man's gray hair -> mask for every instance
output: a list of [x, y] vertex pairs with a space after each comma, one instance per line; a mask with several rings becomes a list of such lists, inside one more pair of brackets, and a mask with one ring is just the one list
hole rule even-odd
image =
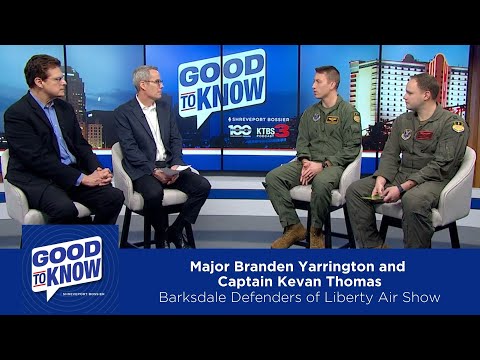
[[143, 65], [138, 67], [133, 71], [133, 84], [137, 91], [139, 90], [139, 83], [142, 81], [146, 81], [150, 80], [150, 70], [154, 70], [158, 71], [158, 67], [154, 66], [147, 65]]

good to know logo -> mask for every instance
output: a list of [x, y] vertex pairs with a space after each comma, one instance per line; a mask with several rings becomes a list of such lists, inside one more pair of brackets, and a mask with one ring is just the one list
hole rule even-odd
[[183, 118], [197, 116], [197, 130], [203, 124], [211, 113], [222, 110], [227, 110], [250, 106], [265, 102], [266, 85], [266, 54], [262, 48], [223, 56], [223, 64], [220, 57], [216, 57], [180, 64], [178, 68], [179, 98], [179, 113]]
[[46, 291], [48, 302], [58, 289], [64, 287], [97, 281], [102, 278], [102, 239], [98, 236], [88, 238], [80, 239], [36, 248], [32, 249], [32, 292], [39, 292]]

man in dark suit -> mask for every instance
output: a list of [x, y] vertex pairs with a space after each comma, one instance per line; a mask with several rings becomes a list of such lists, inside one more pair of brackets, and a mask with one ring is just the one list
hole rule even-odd
[[72, 105], [61, 99], [65, 94], [66, 81], [61, 70], [61, 63], [57, 58], [44, 54], [32, 56], [26, 64], [24, 71], [29, 90], [27, 94], [7, 109], [4, 116], [5, 132], [11, 157], [8, 166], [7, 179], [25, 192], [30, 207], [46, 213], [50, 224], [78, 224], [78, 212], [73, 201], [83, 204], [95, 213], [93, 224], [115, 224], [122, 207], [124, 199], [123, 193], [111, 185], [112, 175], [108, 168], [103, 168], [87, 141], [83, 137]]
[[167, 241], [174, 244], [176, 248], [189, 247], [183, 236], [183, 229], [186, 222], [194, 224], [209, 194], [211, 186], [207, 179], [187, 169], [170, 176], [164, 168], [176, 169], [181, 165], [186, 165], [183, 160], [182, 149], [182, 139], [176, 123], [176, 117], [170, 102], [162, 98], [163, 84], [157, 67], [145, 65], [135, 69], [133, 73], [133, 83], [137, 92], [135, 97], [117, 108], [114, 112], [118, 139], [124, 156], [123, 161], [124, 168], [132, 180], [134, 190], [142, 194], [144, 201], [144, 207], [145, 215], [149, 217], [155, 230], [155, 240], [159, 243], [163, 238], [164, 226], [161, 215], [164, 192], [164, 188], [171, 188], [180, 190], [187, 194], [188, 198], [184, 204], [180, 213], [172, 225], [167, 229]]

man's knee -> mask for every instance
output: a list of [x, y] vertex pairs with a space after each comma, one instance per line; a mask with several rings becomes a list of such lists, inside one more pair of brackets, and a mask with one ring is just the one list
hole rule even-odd
[[117, 207], [122, 207], [124, 203], [125, 198], [123, 193], [120, 189], [116, 188], [112, 188], [112, 201], [116, 206]]
[[154, 188], [150, 188], [145, 192], [141, 195], [143, 196], [145, 201], [150, 202], [162, 203], [164, 196], [164, 189], [161, 187], [157, 186]]
[[205, 195], [205, 197], [208, 197], [209, 194], [211, 189], [211, 184], [206, 178], [202, 177], [202, 180], [200, 184], [199, 188], [201, 192], [201, 193]]
[[73, 202], [70, 203], [64, 202], [57, 205], [51, 209], [48, 210], [47, 213], [51, 223], [67, 223], [71, 222], [78, 217], [78, 211], [76, 207]]
[[278, 168], [275, 168], [267, 173], [265, 177], [265, 182], [267, 186], [270, 185], [277, 183], [279, 180], [280, 179], [278, 175]]
[[358, 186], [357, 182], [353, 182], [353, 183], [349, 185], [347, 189], [345, 194], [346, 198], [347, 199], [355, 197], [358, 193]]
[[332, 183], [328, 183], [314, 180], [312, 183], [312, 193], [321, 196], [325, 196], [325, 195], [329, 197], [331, 196], [331, 192], [333, 189]]
[[365, 178], [355, 181], [351, 184], [348, 187], [346, 191], [346, 198], [349, 199], [358, 198], [364, 196], [370, 195], [370, 194], [373, 190], [375, 185], [375, 181], [370, 177], [369, 178]]
[[265, 183], [267, 184], [272, 182], [274, 177], [274, 174], [273, 176], [272, 171], [271, 171], [267, 173], [265, 177]]
[[431, 209], [431, 204], [426, 198], [419, 196], [413, 192], [405, 192], [401, 200], [402, 204], [403, 212], [408, 214], [409, 213], [423, 213]]

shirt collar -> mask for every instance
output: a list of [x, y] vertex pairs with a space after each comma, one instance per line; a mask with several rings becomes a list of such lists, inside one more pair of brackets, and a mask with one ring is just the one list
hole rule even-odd
[[154, 102], [152, 106], [148, 107], [142, 104], [138, 98], [137, 94], [136, 96], [136, 99], [140, 106], [142, 110], [142, 111], [146, 112], [156, 110], [156, 102]]
[[54, 103], [53, 99], [46, 104], [45, 104], [39, 99], [30, 91], [29, 92], [30, 94], [40, 106], [43, 109], [48, 109], [52, 107], [53, 107]]

